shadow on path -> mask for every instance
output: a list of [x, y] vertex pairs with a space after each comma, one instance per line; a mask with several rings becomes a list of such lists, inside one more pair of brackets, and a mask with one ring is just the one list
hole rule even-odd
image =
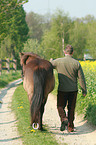
[[8, 124], [18, 121], [16, 120], [12, 120], [14, 121], [4, 122], [0, 123], [0, 125], [7, 124]]
[[8, 139], [4, 139], [0, 140], [0, 142], [6, 142], [10, 141], [17, 140], [23, 137], [21, 136], [17, 137], [16, 137]]
[[51, 127], [52, 134], [58, 135], [62, 135], [66, 136], [70, 134], [71, 135], [75, 135], [88, 134], [95, 131], [96, 129], [96, 127], [94, 127], [90, 126], [86, 121], [84, 124], [76, 127], [74, 132], [69, 133], [66, 131], [61, 132], [60, 129], [60, 127]]

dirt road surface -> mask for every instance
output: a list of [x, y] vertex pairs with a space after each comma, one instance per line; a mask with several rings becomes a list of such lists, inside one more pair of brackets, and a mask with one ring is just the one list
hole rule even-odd
[[67, 130], [66, 130], [62, 132], [60, 130], [61, 123], [60, 122], [60, 117], [59, 119], [56, 103], [56, 96], [53, 96], [51, 93], [48, 98], [48, 99], [47, 103], [45, 107], [44, 118], [43, 120], [45, 124], [48, 124], [50, 129], [50, 132], [52, 132], [52, 134], [55, 134], [56, 139], [60, 145], [64, 145], [64, 143], [68, 144], [69, 145], [96, 145], [96, 127], [93, 127], [88, 124], [87, 121], [83, 120], [83, 117], [82, 116], [78, 116], [76, 115], [74, 124], [75, 122], [76, 131], [72, 133], [68, 133]]
[[0, 90], [0, 145], [22, 145], [22, 143], [21, 136], [19, 136], [16, 125], [17, 120], [16, 119], [14, 113], [10, 108], [11, 103], [12, 99], [12, 96], [19, 82], [20, 84], [21, 80], [21, 79], [16, 81], [12, 83], [11, 83], [5, 88]]
[[[56, 139], [59, 144], [60, 145], [68, 144], [69, 145], [96, 145], [96, 127], [90, 127], [86, 120], [85, 122], [81, 116], [76, 116], [75, 124], [76, 130], [74, 133], [68, 133], [67, 130], [66, 130], [62, 132], [60, 130], [60, 121], [57, 110], [56, 103], [56, 96], [54, 96], [51, 94], [49, 94], [47, 102], [45, 106], [45, 110], [43, 118], [43, 123], [48, 125], [51, 133], [54, 134]], [[12, 96], [19, 82], [20, 84], [21, 80], [21, 79], [9, 84], [7, 87], [1, 90], [0, 91], [0, 102], [1, 100], [0, 107], [0, 145], [21, 145], [23, 144], [21, 138], [22, 138], [18, 133], [16, 125], [17, 120], [16, 119], [14, 115], [14, 112], [10, 109], [10, 105], [12, 100]]]

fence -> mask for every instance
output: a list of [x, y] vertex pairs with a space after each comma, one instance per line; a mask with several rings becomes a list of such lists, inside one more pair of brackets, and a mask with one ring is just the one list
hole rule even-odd
[[5, 60], [1, 60], [0, 58], [0, 76], [2, 74], [2, 70], [7, 70], [8, 74], [10, 70], [12, 70], [16, 71], [17, 67], [17, 61], [15, 59], [11, 60], [7, 59]]

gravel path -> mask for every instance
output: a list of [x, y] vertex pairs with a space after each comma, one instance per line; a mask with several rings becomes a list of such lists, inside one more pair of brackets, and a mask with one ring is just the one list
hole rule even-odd
[[76, 118], [75, 123], [76, 131], [73, 133], [68, 133], [67, 130], [66, 130], [62, 132], [60, 130], [60, 125], [61, 125], [56, 105], [56, 97], [51, 94], [50, 94], [48, 98], [48, 100], [46, 104], [45, 109], [43, 120], [44, 123], [49, 125], [50, 131], [51, 132], [53, 133], [51, 134], [55, 134], [57, 142], [61, 145], [65, 145], [63, 144], [65, 143], [69, 145], [96, 145], [96, 127], [92, 127], [86, 122], [88, 121], [83, 120], [83, 117], [81, 116], [77, 116], [76, 114], [75, 120]]
[[12, 83], [11, 83], [5, 88], [1, 90], [0, 91], [0, 102], [1, 100], [0, 107], [0, 145], [22, 145], [22, 141], [21, 138], [18, 133], [16, 125], [17, 120], [15, 118], [14, 114], [10, 108], [11, 103], [12, 99], [12, 96], [15, 90], [17, 85], [21, 82], [21, 79], [20, 79], [16, 81]]

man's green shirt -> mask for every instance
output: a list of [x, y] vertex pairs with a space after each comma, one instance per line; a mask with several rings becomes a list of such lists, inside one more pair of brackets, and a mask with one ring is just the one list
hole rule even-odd
[[59, 58], [55, 60], [52, 60], [51, 62], [52, 64], [56, 69], [58, 73], [58, 77], [59, 83], [58, 89], [59, 91], [70, 92], [77, 91], [78, 89], [78, 80], [79, 78], [80, 85], [83, 92], [81, 93], [87, 93], [86, 88], [86, 84], [83, 71], [81, 66], [79, 62], [73, 58], [71, 57], [73, 56], [68, 55], [63, 58]]

